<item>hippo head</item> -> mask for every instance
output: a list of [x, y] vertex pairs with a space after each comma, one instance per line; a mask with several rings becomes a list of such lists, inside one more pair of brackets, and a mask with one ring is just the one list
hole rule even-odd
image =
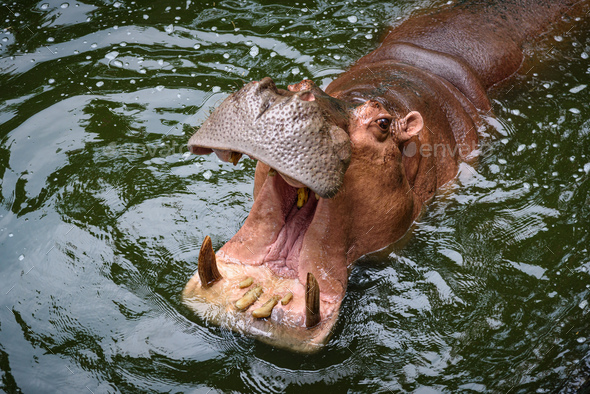
[[183, 294], [184, 303], [205, 318], [238, 331], [248, 333], [276, 346], [307, 352], [315, 351], [330, 337], [346, 290], [349, 267], [362, 255], [387, 246], [402, 236], [410, 225], [415, 213], [414, 200], [402, 158], [402, 145], [422, 131], [423, 121], [419, 112], [408, 111], [401, 116], [391, 113], [379, 101], [348, 102], [331, 97], [308, 80], [290, 86], [288, 91], [278, 89], [269, 77], [257, 82], [251, 82], [225, 100], [211, 115], [189, 141], [189, 149], [196, 154], [216, 153], [222, 160], [236, 162], [244, 154], [258, 160], [255, 174], [254, 203], [251, 212], [239, 231], [215, 254], [207, 237], [200, 251], [198, 273], [188, 283]]

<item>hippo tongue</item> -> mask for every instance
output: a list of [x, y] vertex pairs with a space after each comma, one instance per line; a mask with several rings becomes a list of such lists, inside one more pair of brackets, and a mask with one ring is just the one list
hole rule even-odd
[[288, 177], [305, 185], [320, 196], [327, 198], [334, 196], [342, 185], [344, 175], [350, 159], [350, 141], [348, 135], [341, 128], [328, 122], [314, 95], [308, 91], [299, 93], [279, 92], [270, 78], [265, 78], [259, 82], [251, 82], [235, 93], [231, 95], [216, 109], [189, 141], [189, 148], [194, 153], [210, 153], [210, 149], [241, 152], [264, 162]]

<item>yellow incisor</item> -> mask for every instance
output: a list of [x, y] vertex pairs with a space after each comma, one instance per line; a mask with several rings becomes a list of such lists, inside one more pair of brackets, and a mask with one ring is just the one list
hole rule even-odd
[[240, 289], [246, 288], [252, 285], [253, 283], [253, 278], [251, 277], [247, 277], [247, 278], [241, 281], [238, 285]]
[[292, 299], [293, 297], [293, 293], [289, 291], [281, 300], [281, 304], [283, 305], [287, 305]]
[[281, 297], [276, 295], [272, 297], [269, 300], [259, 308], [255, 309], [252, 313], [253, 317], [258, 318], [265, 318], [270, 316], [274, 307], [275, 307], [281, 298]]
[[256, 302], [256, 301], [260, 296], [263, 292], [263, 288], [257, 284], [256, 286], [245, 293], [244, 296], [235, 302], [235, 305], [238, 310], [244, 310], [246, 309]]
[[297, 191], [297, 198], [298, 196], [297, 203], [297, 207], [300, 208], [304, 206], [307, 201], [309, 196], [309, 189], [306, 187], [302, 187], [304, 188], [299, 188]]

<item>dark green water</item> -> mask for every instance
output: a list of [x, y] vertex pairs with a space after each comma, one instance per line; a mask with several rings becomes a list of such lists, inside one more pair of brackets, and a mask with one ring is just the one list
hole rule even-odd
[[362, 260], [353, 271], [335, 336], [320, 354], [304, 356], [278, 350], [199, 320], [181, 305], [180, 292], [195, 269], [202, 237], [211, 235], [216, 250], [235, 233], [249, 212], [255, 162], [245, 159], [236, 168], [213, 157], [189, 157], [184, 146], [194, 130], [220, 100], [247, 81], [272, 76], [280, 87], [308, 76], [323, 86], [375, 46], [389, 24], [419, 8], [435, 7], [423, 1], [383, 5], [373, 1], [291, 3], [283, 5], [265, 1], [72, 2], [74, 1], [7, 2], [0, 7], [0, 385], [6, 392], [328, 392], [546, 392], [575, 385], [589, 375], [590, 203], [590, 23], [570, 21], [563, 25], [569, 34], [551, 32], [520, 74], [491, 92], [496, 116], [492, 135], [484, 139], [478, 164], [463, 165], [456, 182], [442, 189], [401, 246], [389, 255]]

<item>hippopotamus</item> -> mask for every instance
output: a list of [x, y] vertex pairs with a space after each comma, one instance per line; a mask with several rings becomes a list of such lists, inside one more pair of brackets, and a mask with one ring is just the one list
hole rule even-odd
[[491, 108], [487, 93], [491, 87], [513, 75], [523, 63], [523, 44], [543, 32], [564, 13], [588, 9], [588, 2], [531, 0], [463, 2], [410, 18], [388, 32], [378, 48], [364, 56], [323, 90], [307, 79], [279, 90], [270, 77], [251, 82], [228, 97], [209, 117], [187, 143], [192, 154], [216, 154], [220, 159], [236, 164], [243, 154], [258, 160], [255, 172], [253, 206], [241, 229], [215, 253], [209, 236], [203, 242], [198, 260], [198, 271], [189, 281], [183, 293], [184, 303], [204, 318], [279, 347], [304, 352], [317, 351], [328, 341], [337, 319], [352, 264], [363, 255], [387, 247], [403, 236], [440, 186], [455, 178], [461, 161], [473, 154], [478, 146], [478, 135]]

